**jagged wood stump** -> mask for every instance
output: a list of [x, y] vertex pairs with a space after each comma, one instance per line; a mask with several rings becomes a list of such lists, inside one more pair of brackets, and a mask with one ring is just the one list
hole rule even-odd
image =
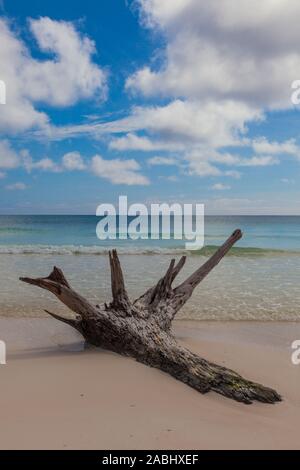
[[55, 267], [47, 278], [19, 278], [24, 282], [38, 286], [51, 292], [63, 303], [78, 315], [74, 318], [66, 318], [47, 311], [52, 317], [73, 327], [80, 332], [88, 343], [134, 358], [138, 361], [161, 370], [192, 387], [202, 393], [213, 391], [243, 403], [250, 404], [255, 400], [266, 403], [281, 401], [280, 395], [274, 390], [245, 379], [236, 372], [203, 359], [178, 343], [171, 330], [172, 321], [176, 314], [191, 296], [195, 288], [220, 261], [242, 235], [241, 230], [236, 230], [208, 261], [176, 288], [172, 288], [172, 283], [185, 264], [186, 257], [183, 256], [177, 264], [172, 260], [166, 273], [155, 285], [133, 302], [128, 297], [118, 256], [116, 250], [109, 253], [111, 273], [112, 303], [94, 306], [72, 289], [61, 270]]

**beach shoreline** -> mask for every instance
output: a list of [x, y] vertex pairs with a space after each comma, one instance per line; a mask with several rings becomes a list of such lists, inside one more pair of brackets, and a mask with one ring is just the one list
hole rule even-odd
[[0, 367], [1, 399], [1, 414], [0, 449], [229, 449], [300, 449], [297, 431], [300, 420], [299, 378], [300, 367], [291, 363], [291, 342], [300, 338], [300, 322], [225, 322], [175, 321], [174, 330], [179, 341], [205, 358], [235, 370], [248, 378], [277, 389], [283, 396], [283, 402], [275, 405], [254, 404], [249, 406], [238, 403], [213, 393], [203, 395], [157, 370], [142, 365], [131, 359], [95, 348], [83, 350], [83, 343], [79, 335], [66, 325], [61, 325], [51, 319], [0, 318], [0, 339], [5, 341], [7, 346], [7, 364]]

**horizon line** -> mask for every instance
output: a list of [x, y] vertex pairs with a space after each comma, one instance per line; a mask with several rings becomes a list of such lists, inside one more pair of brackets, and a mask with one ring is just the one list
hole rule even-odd
[[[96, 217], [100, 217], [95, 214], [87, 214], [57, 213], [30, 213], [26, 214], [18, 213], [17, 214], [11, 213], [0, 213], [0, 217], [6, 217], [4, 216], [15, 217], [22, 217], [26, 216], [30, 217], [39, 216], [58, 216], [65, 217], [63, 216], [91, 217], [91, 216]], [[204, 215], [204, 217], [261, 217], [272, 217], [270, 216], [279, 217], [300, 217], [300, 213], [298, 214], [281, 214], [277, 213], [271, 214], [265, 213], [267, 214], [213, 214], [209, 213]], [[117, 213], [116, 216], [120, 216]]]

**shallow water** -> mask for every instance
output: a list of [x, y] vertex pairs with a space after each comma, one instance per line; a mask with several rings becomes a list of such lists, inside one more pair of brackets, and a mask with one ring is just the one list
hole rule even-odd
[[[199, 286], [180, 314], [180, 317], [190, 319], [205, 319], [224, 320], [228, 319], [259, 320], [299, 320], [300, 291], [298, 286], [300, 275], [300, 259], [294, 256], [274, 257], [268, 258], [251, 258], [229, 257], [221, 262]], [[54, 265], [62, 267], [72, 286], [92, 301], [96, 303], [110, 300], [110, 276], [107, 256], [71, 255], [0, 255], [0, 283], [1, 287], [0, 306], [1, 314], [10, 316], [39, 315], [43, 314], [43, 309], [47, 308], [60, 312], [63, 308], [60, 303], [48, 293], [32, 286], [26, 285], [18, 281], [18, 276], [47, 276]], [[132, 297], [137, 297], [157, 281], [168, 266], [170, 255], [122, 255], [121, 259], [129, 292]], [[178, 281], [193, 271], [208, 258], [200, 256], [189, 256], [183, 273]]]
[[[180, 318], [206, 320], [300, 320], [300, 292], [299, 288], [300, 266], [300, 217], [211, 217], [206, 219], [206, 246], [202, 251], [189, 253], [187, 262], [179, 281], [201, 265], [220, 243], [224, 241], [234, 228], [239, 227], [244, 231], [244, 237], [201, 284], [180, 314]], [[110, 301], [110, 277], [107, 253], [113, 242], [98, 242], [95, 233], [97, 218], [92, 216], [0, 216], [0, 311], [3, 316], [42, 316], [44, 308], [61, 311], [65, 308], [48, 293], [18, 281], [19, 276], [47, 276], [54, 265], [61, 267], [74, 287], [93, 302]], [[137, 297], [157, 281], [168, 266], [172, 254], [176, 257], [185, 251], [182, 243], [180, 247], [177, 241], [144, 241], [117, 241], [114, 245], [119, 249], [129, 292], [132, 297]]]

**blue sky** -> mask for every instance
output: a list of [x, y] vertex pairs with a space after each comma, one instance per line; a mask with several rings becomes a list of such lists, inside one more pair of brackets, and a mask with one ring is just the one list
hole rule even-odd
[[47, 213], [93, 214], [100, 203], [117, 201], [119, 195], [126, 194], [131, 202], [204, 202], [208, 214], [300, 214], [300, 147], [298, 129], [300, 107], [291, 103], [291, 83], [300, 77], [300, 34], [297, 20], [300, 16], [299, 2], [270, 0], [253, 3], [243, 0], [238, 5], [232, 0], [206, 2], [201, 0], [130, 0], [78, 1], [43, 1], [3, 1], [0, 5], [0, 79], [6, 83], [6, 105], [0, 105], [0, 214]]

